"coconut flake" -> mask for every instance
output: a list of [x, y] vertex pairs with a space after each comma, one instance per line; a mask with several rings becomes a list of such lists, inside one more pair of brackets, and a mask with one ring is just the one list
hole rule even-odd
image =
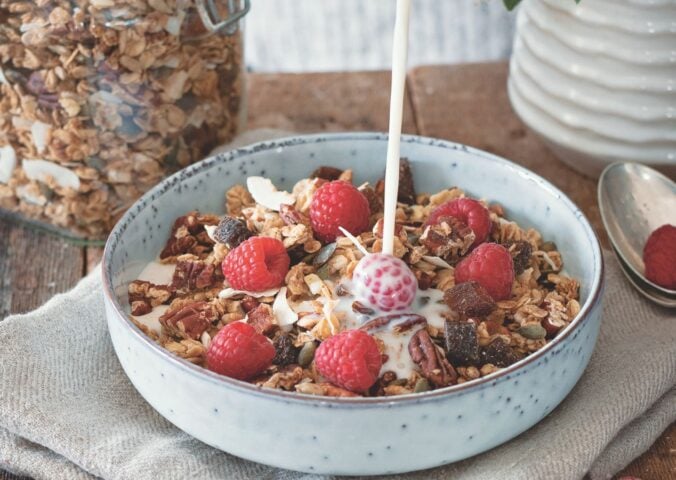
[[16, 165], [16, 153], [14, 149], [11, 145], [7, 145], [0, 148], [0, 183], [8, 183], [12, 175], [14, 169]]
[[180, 33], [181, 27], [185, 17], [185, 12], [181, 11], [177, 15], [168, 17], [164, 29], [170, 34], [174, 36], [178, 37]]
[[282, 287], [273, 302], [272, 309], [278, 324], [281, 328], [288, 331], [295, 322], [297, 322], [299, 317], [297, 313], [292, 310], [287, 301], [287, 287]]
[[435, 266], [443, 268], [453, 268], [453, 267], [441, 258], [436, 256], [431, 256], [425, 255], [421, 257], [421, 258], [427, 262]]
[[247, 295], [256, 298], [270, 297], [275, 295], [281, 289], [275, 288], [259, 292], [254, 292], [242, 290], [238, 290], [231, 288], [226, 288], [219, 293], [219, 298], [224, 299], [228, 299], [240, 295]]
[[362, 252], [365, 256], [370, 254], [369, 253], [366, 249], [359, 241], [359, 240], [348, 231], [342, 227], [339, 227], [339, 229], [343, 234], [346, 237], [354, 244], [356, 248]]
[[10, 83], [6, 77], [2, 68], [0, 66], [0, 84], [8, 84]]
[[30, 185], [23, 185], [16, 188], [16, 195], [22, 200], [28, 203], [40, 206], [44, 206], [47, 202], [47, 198], [42, 195], [34, 193], [37, 191]]
[[13, 116], [12, 119], [12, 126], [17, 129], [22, 130], [26, 129], [26, 130], [31, 128], [33, 124], [33, 122], [31, 121], [18, 116]]
[[215, 231], [218, 227], [215, 225], [205, 225], [204, 228], [209, 238], [216, 243], [220, 243], [214, 238]]
[[45, 123], [38, 121], [34, 121], [31, 127], [31, 130], [33, 142], [36, 148], [38, 153], [43, 153], [47, 147], [49, 135], [51, 128], [51, 126]]
[[257, 176], [247, 177], [247, 187], [254, 200], [259, 204], [273, 211], [279, 211], [281, 204], [291, 205], [295, 203], [295, 196], [285, 191], [279, 191], [269, 179]]
[[39, 159], [32, 160], [23, 160], [22, 165], [25, 174], [29, 179], [37, 181], [46, 182], [49, 177], [53, 178], [58, 185], [64, 188], [71, 188], [77, 191], [80, 187], [80, 181], [78, 176], [73, 172], [66, 168], [51, 162]]

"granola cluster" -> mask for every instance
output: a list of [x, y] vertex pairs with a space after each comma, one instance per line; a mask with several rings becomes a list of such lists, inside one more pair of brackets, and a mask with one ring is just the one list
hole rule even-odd
[[[350, 279], [363, 254], [350, 238], [341, 237], [328, 245], [315, 239], [308, 216], [312, 195], [323, 183], [340, 178], [351, 182], [352, 172], [325, 167], [298, 182], [292, 190], [293, 202], [273, 211], [254, 199], [246, 187], [237, 184], [226, 193], [226, 216], [221, 218], [192, 212], [177, 219], [166, 246], [158, 258], [161, 263], [176, 265], [172, 283], [163, 286], [137, 280], [128, 287], [133, 319], [151, 337], [168, 350], [198, 365], [206, 366], [205, 356], [211, 340], [225, 324], [244, 320], [272, 341], [277, 352], [271, 367], [250, 382], [265, 387], [327, 396], [352, 396], [359, 395], [327, 382], [314, 368], [314, 352], [323, 341], [346, 329], [359, 328], [374, 336], [382, 355], [383, 368], [374, 386], [364, 395], [385, 396], [421, 392], [473, 380], [498, 371], [542, 348], [576, 317], [580, 310], [578, 282], [562, 273], [563, 262], [555, 244], [544, 240], [535, 229], [525, 229], [507, 219], [501, 205], [482, 202], [489, 209], [492, 228], [488, 241], [504, 245], [512, 257], [516, 275], [509, 300], [495, 301], [478, 282], [455, 283], [454, 266], [469, 252], [476, 236], [465, 224], [447, 219], [436, 225], [424, 225], [434, 208], [466, 194], [457, 186], [432, 194], [415, 194], [411, 172], [404, 160], [398, 208], [394, 254], [407, 264], [417, 278], [419, 290], [414, 312], [382, 314], [352, 295]], [[231, 249], [252, 236], [267, 236], [283, 241], [292, 262], [283, 287], [265, 292], [240, 292], [229, 287], [221, 272], [221, 263]], [[382, 182], [358, 186], [371, 205], [371, 229], [357, 236], [357, 241], [371, 253], [382, 250]], [[151, 328], [139, 316], [150, 312], [162, 305], [157, 328]], [[401, 343], [399, 351], [392, 350], [392, 339]]]
[[89, 238], [102, 237], [132, 202], [166, 175], [203, 157], [214, 147], [230, 139], [237, 129], [242, 91], [242, 41], [240, 33], [207, 35], [193, 0], [0, 0], [0, 207], [60, 227]]

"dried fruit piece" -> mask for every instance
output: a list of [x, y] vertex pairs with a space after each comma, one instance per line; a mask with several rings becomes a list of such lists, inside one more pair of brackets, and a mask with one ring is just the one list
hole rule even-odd
[[410, 162], [406, 159], [402, 157], [399, 164], [399, 176], [398, 197], [398, 201], [407, 204], [414, 204], [416, 200], [416, 196], [412, 171], [410, 166]]
[[505, 341], [501, 338], [497, 338], [487, 346], [480, 349], [480, 363], [485, 364], [489, 363], [501, 368], [507, 367], [519, 360], [519, 358]]
[[366, 185], [367, 186], [360, 187], [359, 190], [366, 198], [369, 204], [370, 212], [372, 215], [383, 211], [383, 198], [381, 194], [380, 196], [372, 186]]
[[475, 281], [471, 281], [458, 284], [444, 292], [444, 301], [451, 309], [459, 313], [468, 317], [483, 317], [491, 313], [496, 307], [496, 303], [483, 286]]
[[343, 170], [333, 167], [329, 166], [320, 166], [312, 172], [309, 178], [318, 178], [330, 181], [338, 180], [342, 174]]
[[453, 367], [447, 360], [432, 341], [427, 330], [421, 329], [412, 336], [408, 346], [408, 350], [412, 360], [417, 364], [421, 371], [421, 374], [431, 382], [435, 387], [440, 388], [456, 383], [457, 379], [457, 373]]
[[231, 249], [236, 247], [249, 238], [253, 236], [253, 234], [247, 227], [245, 222], [232, 216], [225, 216], [220, 221], [213, 234], [215, 240], [226, 245]]
[[272, 363], [276, 365], [284, 366], [297, 363], [299, 350], [298, 348], [294, 347], [293, 341], [291, 337], [287, 335], [281, 335], [274, 341], [274, 345], [276, 353]]
[[445, 321], [444, 340], [448, 359], [453, 365], [460, 366], [458, 365], [466, 366], [475, 365], [479, 362], [480, 356], [479, 347], [476, 328], [476, 324], [472, 322], [461, 322]]
[[515, 274], [518, 275], [522, 273], [525, 269], [529, 267], [532, 252], [532, 248], [530, 243], [526, 241], [516, 241], [503, 244], [508, 250], [513, 260]]

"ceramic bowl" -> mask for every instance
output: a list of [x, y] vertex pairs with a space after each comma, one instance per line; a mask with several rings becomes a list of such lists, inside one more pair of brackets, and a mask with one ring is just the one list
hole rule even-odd
[[103, 268], [106, 311], [111, 338], [123, 369], [142, 396], [163, 416], [184, 431], [210, 445], [246, 459], [291, 470], [327, 474], [385, 474], [423, 469], [449, 463], [480, 453], [513, 438], [551, 413], [576, 384], [589, 360], [599, 331], [604, 268], [598, 240], [585, 216], [564, 194], [535, 174], [498, 157], [460, 145], [427, 138], [403, 136], [401, 154], [411, 160], [418, 191], [437, 191], [455, 184], [463, 187], [469, 194], [502, 203], [508, 216], [522, 225], [539, 229], [545, 238], [556, 242], [566, 262], [566, 272], [581, 281], [581, 311], [578, 317], [545, 348], [513, 365], [476, 381], [426, 393], [384, 398], [328, 398], [264, 389], [212, 373], [172, 355], [155, 344], [128, 320], [127, 284], [135, 279], [146, 263], [154, 259], [167, 238], [173, 219], [194, 208], [206, 212], [222, 212], [225, 189], [251, 175], [264, 175], [281, 187], [288, 188], [322, 164], [354, 169], [356, 183], [382, 177], [387, 141], [386, 135], [365, 133], [304, 136], [261, 143], [213, 156], [170, 177], [139, 200], [120, 221], [107, 241]]

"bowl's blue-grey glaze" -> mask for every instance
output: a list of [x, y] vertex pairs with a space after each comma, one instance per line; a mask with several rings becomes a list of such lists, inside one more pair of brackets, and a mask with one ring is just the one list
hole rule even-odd
[[239, 456], [278, 467], [314, 473], [341, 474], [384, 474], [428, 468], [467, 458], [509, 440], [547, 416], [573, 388], [589, 360], [599, 331], [603, 285], [603, 264], [598, 240], [584, 215], [565, 195], [535, 174], [498, 157], [461, 145], [423, 137], [403, 136], [401, 153], [411, 160], [418, 191], [436, 191], [456, 184], [470, 194], [503, 204], [509, 218], [538, 229], [546, 239], [555, 241], [563, 255], [568, 273], [580, 280], [582, 309], [577, 319], [547, 347], [510, 367], [476, 381], [427, 393], [395, 397], [351, 399], [323, 398], [262, 389], [215, 374], [173, 356], [145, 337], [128, 319], [127, 286], [163, 246], [174, 218], [192, 209], [222, 213], [225, 189], [251, 175], [264, 175], [286, 189], [321, 164], [354, 169], [356, 183], [382, 176], [387, 136], [375, 133], [302, 136], [261, 143], [218, 155], [187, 168], [161, 183], [136, 203], [121, 220], [109, 237], [104, 256], [105, 303], [111, 337], [121, 364], [136, 388], [159, 413], [183, 430], [206, 443]]

